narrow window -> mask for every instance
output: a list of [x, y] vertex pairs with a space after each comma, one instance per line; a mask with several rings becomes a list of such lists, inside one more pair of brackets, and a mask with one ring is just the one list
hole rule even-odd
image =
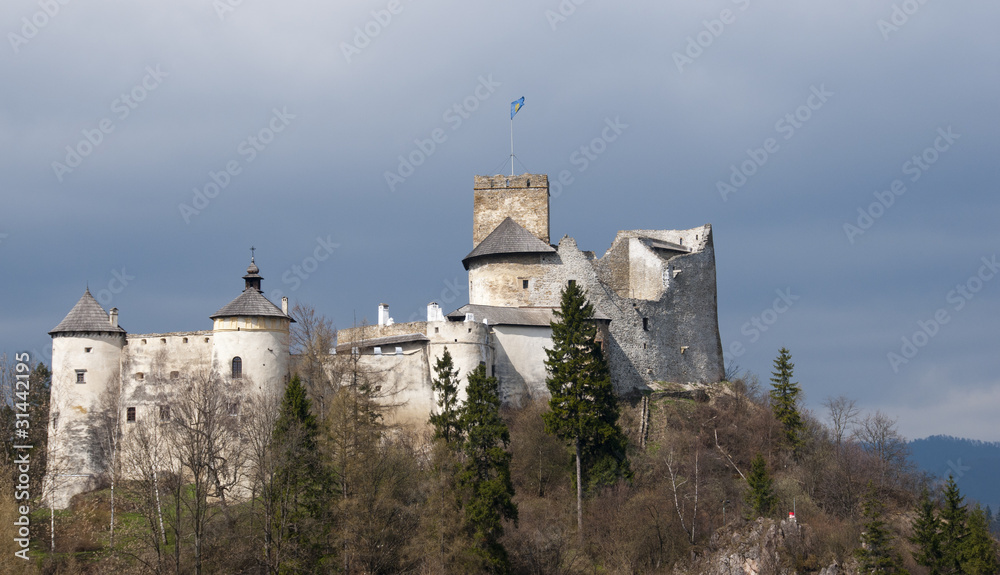
[[127, 407], [126, 416], [126, 422], [136, 422], [136, 407]]
[[171, 371], [170, 374], [170, 379], [178, 379], [179, 377], [179, 371]]
[[232, 363], [232, 379], [238, 379], [242, 377], [242, 359], [238, 356], [233, 358]]
[[439, 327], [435, 327], [434, 330], [436, 331], [433, 333], [439, 333]]
[[239, 403], [235, 402], [231, 402], [227, 404], [227, 414], [234, 417], [239, 415]]
[[648, 317], [644, 317], [642, 321], [643, 325], [643, 330], [645, 331], [649, 331], [649, 321]]
[[137, 372], [135, 375], [136, 380], [139, 381], [143, 381], [144, 379], [144, 373], [142, 372]]
[[86, 370], [76, 370], [76, 383], [81, 384], [87, 383], [85, 381], [85, 376]]
[[92, 349], [92, 347], [85, 347], [85, 353], [91, 353]]
[[171, 418], [170, 409], [170, 405], [160, 405], [159, 408], [159, 417], [160, 421], [169, 421]]
[[186, 344], [187, 342], [188, 344], [188, 338], [184, 337], [186, 338], [183, 338], [182, 342]]
[[57, 412], [53, 415], [52, 420], [53, 431], [58, 429], [58, 425], [59, 413]]
[[522, 289], [528, 289], [529, 285], [529, 281], [528, 279], [524, 279], [523, 281], [522, 279]]

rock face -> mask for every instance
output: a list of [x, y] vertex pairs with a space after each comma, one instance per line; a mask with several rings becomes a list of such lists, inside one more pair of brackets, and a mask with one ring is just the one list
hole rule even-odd
[[[793, 557], [805, 548], [809, 535], [807, 527], [790, 518], [779, 522], [767, 519], [758, 519], [740, 531], [715, 534], [710, 545], [716, 550], [697, 562], [690, 572], [705, 575], [796, 575]], [[856, 570], [847, 569], [835, 562], [819, 571], [819, 575], [856, 575]]]

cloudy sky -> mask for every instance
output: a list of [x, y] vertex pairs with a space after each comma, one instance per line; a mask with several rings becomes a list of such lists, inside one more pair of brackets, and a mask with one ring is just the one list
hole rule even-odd
[[998, 165], [1000, 38], [995, 31], [1000, 5], [988, 1], [888, 0], [617, 2], [590, 0], [487, 2], [379, 0], [346, 4], [305, 0], [179, 0], [167, 3], [51, 0], [10, 0], [0, 16], [5, 45], [0, 48], [0, 262], [3, 272], [0, 312], [0, 351], [30, 350], [47, 362], [48, 335], [88, 286], [106, 308], [119, 307], [122, 325], [131, 333], [210, 329], [209, 316], [239, 293], [252, 244], [270, 297], [310, 303], [342, 327], [375, 315], [377, 303], [388, 302], [396, 322], [418, 318], [432, 299], [453, 310], [468, 301], [462, 258], [471, 248], [472, 176], [509, 172], [509, 104], [526, 97], [514, 125], [516, 172], [546, 173], [570, 183], [551, 190], [551, 236], [575, 236], [581, 248], [604, 253], [619, 229], [714, 227], [718, 272], [719, 324], [727, 359], [766, 378], [779, 347], [790, 348], [809, 407], [821, 412], [824, 398], [844, 394], [899, 418], [900, 430], [911, 439], [937, 433], [1000, 441], [1000, 332]]

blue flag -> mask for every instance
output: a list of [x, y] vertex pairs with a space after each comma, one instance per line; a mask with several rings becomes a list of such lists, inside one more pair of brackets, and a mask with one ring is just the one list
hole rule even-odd
[[516, 100], [511, 103], [511, 120], [519, 110], [523, 107], [524, 101], [524, 97], [519, 98], [521, 99]]

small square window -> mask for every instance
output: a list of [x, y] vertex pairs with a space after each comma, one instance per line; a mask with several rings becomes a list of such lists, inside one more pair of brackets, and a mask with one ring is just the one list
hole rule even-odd
[[136, 380], [141, 381], [145, 380], [144, 379], [144, 373], [142, 372], [137, 372], [135, 375]]
[[141, 342], [141, 344], [145, 345], [147, 342], [147, 340], [146, 339], [142, 339]]
[[161, 344], [166, 344], [167, 342], [166, 338], [161, 338]]
[[227, 404], [227, 414], [230, 416], [239, 416], [239, 403], [235, 402], [231, 402]]
[[179, 377], [179, 371], [171, 371], [170, 374], [170, 379], [178, 379]]
[[402, 347], [398, 346], [396, 346], [395, 349], [395, 354], [397, 355], [401, 355], [403, 354], [403, 350]]
[[186, 337], [182, 339], [182, 342], [186, 344], [187, 342], [188, 344], [188, 338]]
[[76, 383], [81, 384], [86, 383], [85, 380], [85, 376], [86, 370], [76, 370]]
[[439, 333], [439, 327], [435, 327], [434, 330], [435, 330], [434, 333]]
[[204, 340], [205, 343], [209, 343], [209, 338], [207, 337], [205, 337]]
[[136, 422], [136, 407], [127, 407], [126, 414], [126, 422]]
[[92, 347], [85, 347], [85, 353], [91, 353], [92, 349]]
[[382, 351], [381, 347], [377, 346], [375, 346], [373, 352], [376, 355], [382, 355]]
[[529, 281], [528, 279], [524, 279], [523, 281], [522, 279], [522, 289], [528, 289], [529, 285]]
[[169, 421], [171, 418], [170, 405], [160, 405], [159, 408], [159, 417], [160, 421]]

